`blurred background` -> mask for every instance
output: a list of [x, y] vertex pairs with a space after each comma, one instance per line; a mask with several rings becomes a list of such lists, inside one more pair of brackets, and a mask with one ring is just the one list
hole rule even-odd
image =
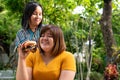
[[43, 24], [53, 24], [57, 25], [63, 29], [64, 35], [67, 47], [67, 50], [73, 53], [76, 59], [77, 71], [76, 75], [75, 80], [103, 80], [105, 75], [104, 74], [107, 64], [115, 63], [116, 66], [117, 64], [117, 71], [120, 72], [119, 58], [120, 48], [120, 1], [118, 0], [0, 0], [0, 80], [15, 80], [15, 72], [17, 64], [17, 51], [16, 53], [14, 42], [17, 31], [21, 28], [21, 18], [25, 4], [30, 1], [36, 1], [40, 3], [43, 7], [44, 12], [43, 20]]

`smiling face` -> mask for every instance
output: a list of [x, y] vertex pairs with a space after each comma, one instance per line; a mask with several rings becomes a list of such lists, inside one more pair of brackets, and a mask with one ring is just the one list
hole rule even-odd
[[46, 25], [42, 27], [41, 26], [40, 37], [38, 43], [38, 47], [40, 51], [40, 53], [44, 54], [46, 54], [44, 55], [49, 54], [54, 57], [55, 56], [56, 56], [66, 49], [65, 41], [64, 40], [64, 36], [61, 29], [59, 29], [61, 28], [57, 26], [50, 24], [52, 25], [48, 24], [50, 25]]
[[42, 8], [39, 6], [37, 6], [35, 10], [31, 16], [29, 23], [30, 27], [31, 28], [35, 28], [39, 25], [42, 20]]
[[53, 35], [52, 35], [50, 30], [47, 30], [47, 31], [42, 34], [41, 33], [40, 42], [40, 46], [42, 50], [46, 53], [51, 53], [52, 50], [54, 45]]

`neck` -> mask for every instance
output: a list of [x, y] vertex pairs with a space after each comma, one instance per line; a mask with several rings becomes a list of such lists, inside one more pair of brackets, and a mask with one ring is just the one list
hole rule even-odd
[[42, 54], [42, 57], [46, 65], [55, 57], [52, 57], [49, 53], [48, 55], [44, 54]]
[[30, 28], [34, 33], [36, 30], [37, 26], [30, 26]]
[[47, 57], [51, 57], [50, 53], [44, 53], [43, 56]]
[[34, 28], [29, 28], [34, 32], [37, 30]]

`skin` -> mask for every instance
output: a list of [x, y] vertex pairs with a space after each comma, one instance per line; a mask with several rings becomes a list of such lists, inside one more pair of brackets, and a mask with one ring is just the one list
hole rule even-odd
[[[34, 33], [36, 29], [42, 20], [43, 16], [42, 15], [42, 8], [39, 6], [37, 6], [35, 10], [31, 16], [29, 22], [30, 29], [31, 29]], [[18, 48], [17, 51], [19, 51]]]
[[[21, 46], [20, 44], [19, 51], [18, 64], [16, 76], [16, 80], [32, 80], [32, 68], [28, 67], [26, 67], [25, 59], [29, 53], [29, 50], [27, 53], [23, 53], [22, 51], [22, 47], [23, 47], [28, 44], [30, 43], [28, 42], [23, 43]], [[41, 54], [43, 59], [46, 64], [47, 65], [53, 58], [52, 56], [51, 58], [50, 52], [51, 54], [51, 50], [52, 50], [54, 45], [54, 41], [52, 35], [51, 35], [49, 30], [47, 31], [43, 34], [41, 36], [39, 40], [40, 42], [40, 44], [39, 44], [45, 53], [43, 54], [45, 55]], [[59, 80], [74, 80], [75, 72], [74, 71], [66, 70], [62, 70], [60, 76]]]
[[[29, 22], [29, 26], [32, 31], [35, 32], [36, 29], [42, 20], [42, 8], [39, 6], [37, 6], [35, 10], [31, 16]], [[19, 52], [19, 49], [16, 50]], [[23, 45], [25, 43], [24, 41]], [[27, 41], [26, 40], [26, 42], [27, 42]], [[30, 41], [30, 43], [31, 43], [31, 42]], [[20, 44], [20, 46], [21, 46], [21, 45]], [[25, 47], [26, 47], [26, 46], [25, 45]]]
[[40, 6], [37, 6], [35, 11], [33, 13], [30, 19], [29, 24], [32, 31], [34, 32], [37, 27], [42, 20], [42, 10]]
[[[32, 75], [31, 77], [32, 73], [32, 69], [31, 68], [27, 68], [26, 66], [25, 59], [30, 51], [28, 51], [25, 53], [22, 52], [22, 48], [25, 47], [30, 43], [32, 42], [28, 41], [25, 41], [25, 42], [18, 46], [17, 50], [18, 52], [19, 57], [18, 58], [18, 66], [16, 76], [16, 80], [32, 80]], [[31, 29], [34, 33], [39, 24], [42, 20], [42, 8], [39, 6], [37, 6], [35, 10], [31, 16], [29, 22], [30, 29]]]
[[45, 54], [44, 52], [45, 56], [50, 55], [52, 49], [54, 45], [54, 43], [53, 36], [51, 35], [49, 30], [47, 31], [43, 34], [41, 35], [40, 40], [40, 44], [39, 44], [41, 47], [45, 52]]
[[49, 30], [47, 31], [43, 34], [41, 35], [40, 40], [40, 44], [39, 44], [43, 50], [44, 51], [44, 55], [42, 55], [42, 57], [46, 65], [54, 58], [50, 56], [52, 55], [50, 55], [52, 48], [53, 50], [54, 43], [53, 36], [51, 35]]

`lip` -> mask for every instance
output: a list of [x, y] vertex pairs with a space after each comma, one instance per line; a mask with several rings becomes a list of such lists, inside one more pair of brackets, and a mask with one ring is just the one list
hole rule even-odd
[[35, 19], [36, 22], [40, 22], [40, 19]]
[[42, 43], [40, 44], [45, 45], [49, 45], [49, 41], [47, 40], [45, 40], [40, 42]]
[[48, 42], [43, 42], [40, 44], [47, 45], [48, 45]]

